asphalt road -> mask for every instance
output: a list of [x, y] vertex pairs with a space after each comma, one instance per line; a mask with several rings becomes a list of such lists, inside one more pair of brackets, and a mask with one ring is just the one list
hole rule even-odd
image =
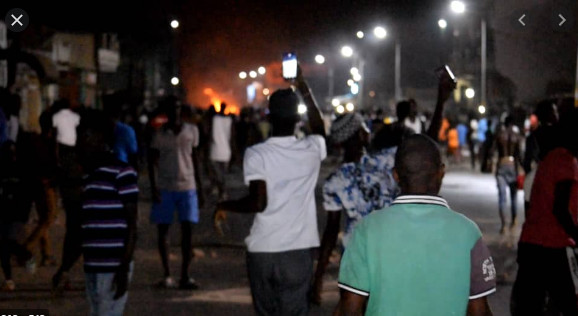
[[[211, 219], [214, 197], [209, 198], [206, 208], [202, 210], [201, 220], [194, 235], [196, 257], [192, 269], [193, 275], [201, 285], [201, 289], [193, 292], [162, 289], [155, 286], [162, 274], [156, 247], [156, 228], [148, 221], [149, 205], [147, 182], [143, 177], [140, 187], [143, 193], [139, 206], [140, 210], [138, 247], [135, 256], [135, 271], [129, 294], [126, 315], [235, 315], [253, 315], [245, 265], [245, 254], [243, 239], [248, 233], [253, 216], [230, 214], [224, 237], [217, 236], [213, 230]], [[499, 280], [498, 290], [489, 300], [495, 315], [509, 315], [508, 308], [511, 286], [515, 277], [515, 247], [519, 234], [519, 227], [503, 236], [498, 233], [500, 224], [497, 209], [497, 190], [493, 176], [474, 173], [463, 168], [451, 168], [445, 178], [442, 193], [454, 210], [461, 212], [478, 223], [493, 254], [496, 264]], [[0, 308], [49, 308], [51, 315], [88, 315], [88, 306], [85, 298], [82, 268], [80, 261], [72, 271], [72, 289], [61, 295], [54, 295], [50, 289], [50, 278], [56, 267], [40, 267], [34, 276], [27, 275], [22, 267], [15, 267], [14, 277], [17, 287], [17, 291], [0, 293]], [[311, 315], [330, 315], [338, 299], [336, 281], [338, 269], [337, 259], [329, 267], [324, 289], [322, 306], [312, 306]], [[176, 224], [171, 231], [172, 250], [171, 263], [173, 276], [178, 276], [180, 263], [179, 229]], [[242, 182], [240, 170], [236, 168], [228, 177], [229, 196], [233, 198], [240, 197], [247, 192]], [[62, 212], [51, 231], [56, 254], [60, 257], [65, 218]], [[319, 178], [323, 180], [335, 166], [335, 161], [325, 161]], [[325, 216], [319, 203], [319, 224], [321, 233], [325, 223]], [[519, 193], [518, 205], [522, 217], [522, 197]]]

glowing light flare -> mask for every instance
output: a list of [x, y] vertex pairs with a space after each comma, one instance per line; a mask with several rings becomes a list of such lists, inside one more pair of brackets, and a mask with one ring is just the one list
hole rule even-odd
[[353, 103], [347, 103], [345, 107], [348, 112], [350, 112], [354, 111], [355, 107]]
[[340, 114], [343, 114], [345, 111], [345, 107], [344, 109], [343, 105], [340, 105], [336, 107], [336, 112]]
[[180, 24], [179, 21], [175, 20], [172, 20], [170, 23], [171, 28], [176, 29], [178, 28]]
[[361, 81], [362, 79], [361, 75], [358, 73], [354, 75], [353, 76], [353, 80], [357, 82]]
[[353, 49], [349, 46], [344, 46], [341, 48], [341, 52], [342, 56], [346, 57], [347, 58], [351, 57], [353, 54]]
[[442, 29], [443, 29], [447, 28], [447, 24], [448, 25], [446, 20], [444, 19], [440, 19], [438, 22], [438, 26]]
[[450, 3], [450, 8], [454, 13], [458, 13], [459, 14], [464, 13], [466, 8], [464, 2], [456, 0]]
[[365, 34], [363, 33], [365, 32], [359, 31], [358, 31], [356, 35], [359, 39], [363, 39]]
[[304, 104], [299, 104], [298, 107], [298, 113], [301, 114], [301, 115], [306, 113], [307, 111], [307, 106]]
[[246, 79], [247, 77], [247, 73], [244, 71], [243, 71], [239, 73], [239, 78], [242, 79]]
[[340, 105], [340, 101], [338, 99], [334, 98], [331, 102], [334, 107], [336, 107]]
[[257, 72], [255, 71], [251, 71], [250, 70], [249, 75], [251, 78], [256, 78], [257, 76]]
[[270, 90], [268, 88], [264, 88], [262, 92], [263, 92], [263, 95], [268, 96], [270, 94]]
[[486, 107], [483, 105], [479, 105], [478, 108], [478, 112], [481, 114], [485, 114], [486, 112]]
[[174, 86], [177, 86], [180, 82], [179, 78], [175, 77], [174, 76], [171, 80], [171, 84]]
[[315, 56], [315, 62], [318, 64], [324, 64], [325, 62], [325, 57], [322, 55], [319, 54]]
[[387, 32], [384, 27], [379, 26], [374, 28], [374, 35], [379, 39], [383, 39], [387, 36]]
[[474, 98], [475, 94], [475, 90], [472, 88], [467, 88], [465, 91], [465, 96], [469, 99], [470, 99]]
[[266, 72], [266, 68], [262, 66], [257, 69], [259, 70], [257, 70], [260, 75], [264, 75]]

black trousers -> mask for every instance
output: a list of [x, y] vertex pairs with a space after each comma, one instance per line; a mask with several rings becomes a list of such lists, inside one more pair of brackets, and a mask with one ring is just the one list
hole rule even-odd
[[254, 307], [258, 315], [307, 315], [309, 310], [309, 302], [308, 297], [313, 270], [313, 257], [311, 249], [273, 253], [247, 253], [247, 265]]
[[578, 305], [576, 293], [570, 269], [566, 248], [547, 248], [532, 244], [520, 243], [518, 249], [518, 274], [512, 291], [511, 310], [513, 316], [524, 316], [545, 315], [546, 304], [549, 311], [555, 315], [574, 316], [578, 315]]

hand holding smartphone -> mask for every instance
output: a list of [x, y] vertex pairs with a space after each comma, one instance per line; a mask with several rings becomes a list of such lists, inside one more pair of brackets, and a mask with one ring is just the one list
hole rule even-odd
[[436, 71], [435, 71], [438, 78], [441, 79], [445, 76], [449, 77], [454, 83], [457, 83], [456, 77], [455, 76], [448, 65], [444, 65], [444, 66], [437, 68]]
[[284, 53], [283, 56], [282, 69], [283, 67], [283, 78], [287, 80], [292, 80], [297, 78], [298, 74], [298, 63], [296, 54], [292, 52], [288, 52], [290, 53]]

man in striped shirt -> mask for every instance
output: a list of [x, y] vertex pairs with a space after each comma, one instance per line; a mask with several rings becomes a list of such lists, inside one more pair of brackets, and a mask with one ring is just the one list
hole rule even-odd
[[137, 224], [137, 204], [138, 192], [136, 171], [129, 165], [116, 159], [112, 152], [113, 129], [111, 125], [106, 123], [94, 125], [81, 149], [81, 156], [85, 173], [82, 216], [82, 250], [84, 258], [84, 267], [86, 282], [86, 291], [92, 315], [122, 315], [127, 298], [127, 289], [133, 265], [132, 259], [136, 242]]

